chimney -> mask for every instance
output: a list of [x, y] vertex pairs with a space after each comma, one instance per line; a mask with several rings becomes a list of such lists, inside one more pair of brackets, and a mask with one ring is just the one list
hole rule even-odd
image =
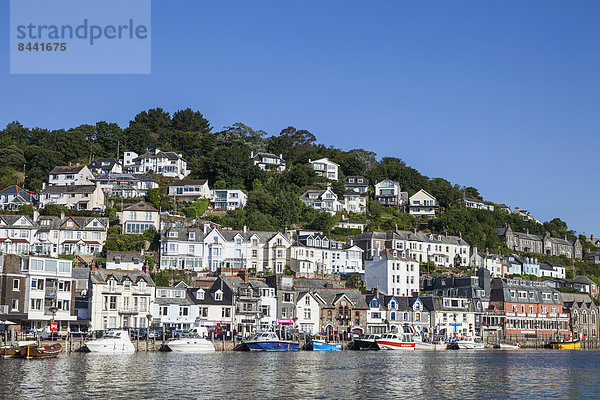
[[65, 218], [65, 211], [61, 211], [61, 216], [60, 214], [61, 220]]
[[250, 156], [251, 159], [254, 158], [254, 154], [252, 150]]
[[247, 231], [247, 227], [245, 224], [243, 227], [243, 233], [246, 233]]
[[443, 236], [447, 237], [448, 235], [446, 230], [443, 231]]
[[205, 236], [207, 234], [208, 224], [204, 223], [203, 226], [203, 232]]
[[33, 216], [33, 221], [36, 222], [39, 218], [39, 211], [36, 209], [34, 209]]
[[44, 181], [42, 184], [42, 191], [45, 189], [46, 185], [46, 184]]
[[280, 152], [279, 157], [281, 159], [283, 159], [282, 155]]
[[329, 289], [333, 289], [334, 288], [332, 283], [331, 282], [327, 282], [325, 285], [325, 288]]
[[526, 228], [526, 234], [529, 234], [529, 230], [530, 229]]
[[247, 269], [243, 269], [239, 271], [238, 275], [243, 281], [247, 283], [249, 279], [249, 273]]
[[460, 231], [458, 231], [458, 234], [459, 238], [463, 239], [462, 238], [462, 232]]

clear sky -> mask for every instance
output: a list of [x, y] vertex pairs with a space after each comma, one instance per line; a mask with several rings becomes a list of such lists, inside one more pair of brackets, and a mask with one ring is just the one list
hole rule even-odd
[[[381, 156], [396, 156], [431, 177], [442, 177], [461, 185], [477, 187], [487, 200], [528, 209], [541, 221], [559, 217], [580, 233], [600, 233], [598, 166], [596, 158], [600, 141], [600, 2], [596, 1], [366, 1], [247, 1], [153, 0], [152, 5], [152, 73], [148, 75], [9, 75], [8, 39], [0, 41], [0, 114], [0, 127], [15, 119], [30, 127], [64, 128], [105, 120], [124, 125], [141, 110], [160, 106], [171, 112], [188, 107], [201, 111], [218, 130], [237, 121], [273, 134], [290, 125], [312, 131], [321, 143], [345, 149], [366, 148]], [[2, 37], [8, 38], [8, 0], [0, 3]]]

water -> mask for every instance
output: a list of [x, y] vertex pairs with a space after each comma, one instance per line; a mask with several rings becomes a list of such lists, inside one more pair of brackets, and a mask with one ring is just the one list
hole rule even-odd
[[537, 350], [503, 351], [499, 350], [473, 351], [459, 351], [437, 352], [383, 352], [341, 352], [255, 353], [221, 352], [210, 354], [142, 353], [130, 355], [107, 356], [79, 353], [63, 355], [56, 359], [36, 360], [9, 359], [0, 361], [0, 398], [20, 398], [43, 399], [63, 398], [158, 399], [192, 398], [299, 399], [311, 398], [334, 399], [346, 398], [467, 399], [585, 399], [600, 398], [600, 351], [543, 351]]

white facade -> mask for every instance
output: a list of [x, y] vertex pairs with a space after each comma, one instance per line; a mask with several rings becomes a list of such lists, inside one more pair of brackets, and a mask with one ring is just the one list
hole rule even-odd
[[149, 324], [148, 316], [152, 316], [152, 310], [155, 297], [155, 287], [153, 281], [147, 273], [136, 271], [104, 270], [93, 270], [90, 275], [92, 284], [91, 309], [91, 331], [133, 327], [146, 328]]
[[216, 209], [220, 209], [233, 210], [239, 208], [244, 208], [246, 204], [247, 200], [247, 196], [242, 190], [234, 189], [215, 189], [211, 191], [210, 202], [212, 207]]
[[321, 312], [320, 305], [316, 298], [310, 292], [301, 292], [296, 296], [295, 315], [296, 319], [294, 323], [295, 328], [298, 329], [301, 333], [310, 334], [317, 334], [320, 330], [320, 316]]
[[159, 149], [152, 151], [139, 156], [134, 152], [125, 152], [123, 165], [130, 173], [145, 174], [152, 171], [157, 174], [165, 177], [182, 179], [187, 176], [190, 172], [187, 168], [187, 163], [183, 158], [181, 154], [177, 154], [173, 152], [164, 152]]
[[143, 268], [145, 260], [143, 254], [133, 251], [107, 251], [106, 260], [106, 269], [115, 269], [128, 270], [135, 271], [133, 270], [141, 271]]
[[152, 227], [158, 231], [160, 228], [160, 216], [158, 210], [148, 204], [143, 202], [139, 202], [126, 208], [120, 213], [118, 215], [123, 228], [122, 232], [126, 234], [141, 234]]
[[267, 171], [272, 170], [282, 172], [286, 169], [286, 163], [281, 154], [277, 155], [269, 153], [260, 153], [254, 154], [252, 151], [250, 157], [253, 163], [253, 165], [257, 166], [261, 169]]
[[467, 197], [464, 197], [465, 206], [468, 208], [479, 209], [483, 210], [494, 211], [494, 206], [492, 205], [486, 204], [482, 201], [478, 199], [466, 196]]
[[277, 324], [277, 298], [274, 288], [266, 287], [259, 287], [260, 297], [260, 324], [263, 329], [273, 329]]
[[402, 296], [412, 296], [412, 294], [419, 291], [419, 264], [413, 259], [408, 258], [402, 255], [402, 253], [392, 250], [386, 250], [379, 255], [365, 261], [365, 284], [368, 289], [377, 289], [389, 295]]
[[331, 263], [332, 273], [337, 274], [352, 274], [356, 273], [360, 274], [364, 274], [363, 251], [360, 247], [355, 245], [341, 249], [331, 249]]
[[173, 327], [184, 330], [188, 330], [195, 326], [196, 322], [199, 317], [199, 308], [189, 296], [187, 290], [187, 286], [182, 282], [174, 287], [157, 287], [155, 301], [152, 309], [153, 323], [165, 327]]
[[503, 264], [503, 259], [501, 256], [494, 254], [474, 253], [471, 259], [470, 265], [476, 270], [482, 268], [487, 269], [490, 273], [492, 277], [498, 277], [502, 276]]
[[359, 214], [363, 214], [366, 212], [367, 204], [367, 195], [361, 195], [355, 192], [348, 192], [344, 194], [344, 203], [343, 207], [346, 211], [353, 212]]
[[99, 182], [105, 196], [110, 197], [114, 196], [126, 198], [138, 198], [146, 196], [149, 189], [154, 189], [159, 188], [159, 184], [146, 175], [135, 175], [127, 173], [111, 173], [101, 175], [96, 178], [96, 182]]
[[105, 207], [105, 196], [98, 182], [94, 185], [62, 185], [48, 186], [43, 188], [40, 194], [39, 203], [39, 208], [44, 208], [48, 205], [53, 204], [61, 205], [74, 210], [104, 211]]
[[324, 177], [331, 180], [338, 180], [338, 173], [339, 165], [331, 161], [327, 158], [322, 158], [314, 161], [309, 159], [308, 163], [313, 169], [317, 175]]
[[436, 198], [424, 190], [422, 189], [409, 198], [409, 210], [410, 214], [415, 216], [419, 218], [433, 218], [436, 216], [439, 206]]
[[90, 170], [85, 166], [58, 166], [49, 172], [49, 186], [57, 186], [80, 185], [88, 185], [92, 184], [94, 177]]
[[211, 199], [211, 192], [208, 185], [208, 181], [204, 179], [205, 180], [182, 180], [176, 181], [169, 185], [167, 195], [177, 200], [185, 202], [193, 202], [201, 198]]
[[326, 211], [332, 214], [332, 215], [344, 209], [344, 205], [338, 200], [338, 196], [329, 188], [325, 190], [308, 190], [303, 194], [301, 195], [299, 199], [308, 206], [314, 208], [318, 210]]

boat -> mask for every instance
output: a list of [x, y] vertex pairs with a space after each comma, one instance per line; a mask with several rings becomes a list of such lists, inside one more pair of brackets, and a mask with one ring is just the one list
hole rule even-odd
[[548, 344], [548, 348], [549, 347], [553, 349], [557, 349], [576, 350], [581, 349], [581, 343], [579, 339], [575, 339], [573, 340], [564, 341], [558, 342], [552, 342]]
[[191, 353], [196, 353], [215, 352], [215, 348], [212, 342], [206, 338], [208, 332], [205, 327], [197, 327], [192, 329], [189, 333], [183, 334], [180, 338], [168, 342], [167, 346], [172, 352]]
[[354, 340], [351, 344], [350, 349], [355, 350], [379, 350], [379, 346], [377, 345], [376, 340], [381, 336], [373, 334], [363, 334]]
[[29, 345], [33, 345], [37, 343], [36, 341], [21, 341], [14, 344], [0, 346], [0, 358], [14, 358], [20, 356], [20, 347]]
[[375, 341], [381, 350], [434, 350], [435, 348], [432, 344], [416, 341], [415, 341], [412, 333], [397, 333], [393, 332], [384, 334]]
[[505, 350], [517, 350], [521, 348], [521, 344], [519, 343], [504, 342], [500, 342], [493, 347], [495, 348]]
[[262, 351], [277, 352], [298, 351], [300, 347], [298, 342], [286, 340], [281, 340], [272, 330], [267, 332], [261, 332], [257, 333], [244, 342], [244, 343], [250, 351]]
[[324, 336], [315, 335], [310, 342], [307, 343], [304, 348], [305, 350], [314, 351], [341, 351], [342, 346], [338, 343], [327, 343]]
[[133, 344], [130, 339], [128, 332], [123, 330], [116, 330], [114, 331], [110, 331], [98, 339], [86, 342], [85, 345], [90, 352], [95, 353], [109, 354], [122, 353], [133, 353], [135, 349]]
[[62, 346], [56, 342], [55, 344], [43, 345], [32, 344], [19, 347], [20, 356], [27, 359], [36, 358], [50, 358], [58, 356], [62, 350]]
[[458, 349], [473, 349], [477, 350], [484, 349], [485, 347], [486, 346], [482, 343], [473, 338], [474, 337], [468, 336], [470, 337], [461, 337], [457, 339], [454, 343], [458, 346]]

